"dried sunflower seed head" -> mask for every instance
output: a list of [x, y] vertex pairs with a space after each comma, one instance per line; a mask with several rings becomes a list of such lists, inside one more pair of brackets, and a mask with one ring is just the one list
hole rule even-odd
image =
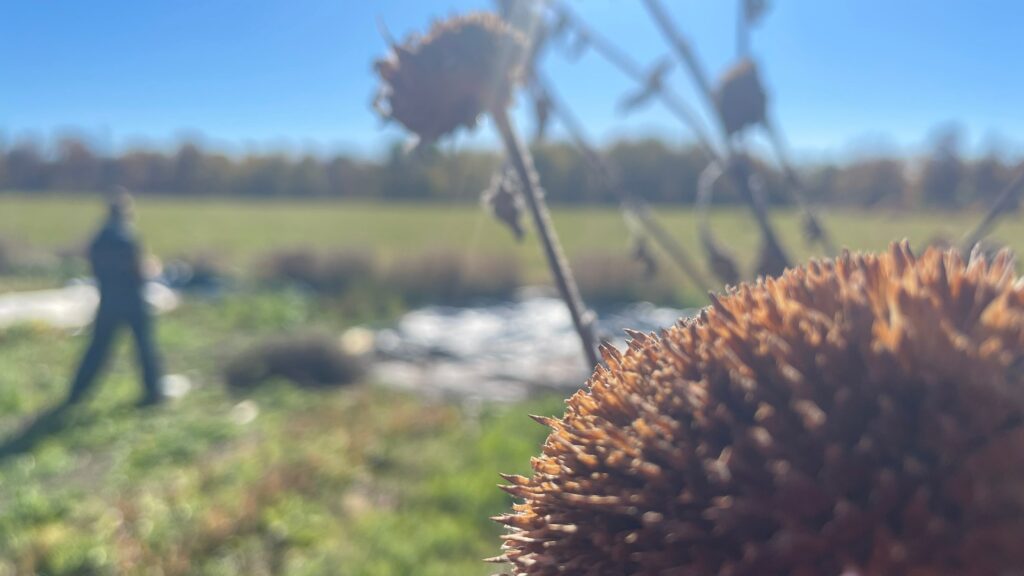
[[728, 70], [720, 81], [714, 95], [716, 105], [726, 130], [730, 135], [740, 132], [750, 126], [763, 123], [766, 117], [767, 98], [755, 63], [748, 59], [743, 59]]
[[473, 128], [482, 113], [509, 105], [518, 76], [525, 45], [521, 35], [493, 14], [476, 13], [435, 24], [425, 38], [413, 37], [402, 44], [393, 46], [391, 55], [374, 63], [383, 83], [375, 101], [376, 108], [383, 117], [397, 121], [424, 141], [431, 142], [462, 127]]
[[552, 431], [530, 477], [509, 476], [504, 490], [519, 500], [511, 513], [497, 519], [509, 527], [502, 557], [514, 574], [839, 575], [999, 576], [1024, 573], [1024, 305], [1024, 295], [1005, 252], [989, 262], [980, 256], [965, 262], [953, 251], [930, 250], [918, 259], [904, 243], [881, 255], [844, 255], [728, 292], [693, 320], [682, 322], [659, 336], [634, 333], [627, 352], [602, 348], [607, 368], [599, 367], [586, 388], [573, 396], [562, 419], [541, 419]]

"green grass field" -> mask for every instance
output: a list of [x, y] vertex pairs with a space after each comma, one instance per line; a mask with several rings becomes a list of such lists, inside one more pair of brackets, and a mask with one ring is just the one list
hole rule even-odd
[[[279, 381], [247, 394], [232, 393], [220, 383], [220, 365], [232, 351], [261, 336], [316, 326], [338, 329], [348, 324], [343, 314], [303, 295], [265, 292], [218, 302], [192, 302], [157, 323], [167, 371], [186, 374], [196, 387], [188, 396], [159, 408], [140, 411], [132, 408], [139, 391], [127, 346], [122, 346], [109, 374], [92, 399], [18, 443], [9, 442], [33, 423], [33, 417], [61, 399], [85, 338], [31, 325], [0, 331], [0, 543], [0, 574], [92, 575], [149, 574], [181, 575], [306, 574], [489, 574], [492, 570], [479, 559], [497, 554], [500, 529], [487, 518], [508, 508], [509, 500], [497, 487], [499, 471], [523, 472], [546, 434], [526, 413], [558, 414], [560, 398], [541, 400], [523, 406], [464, 409], [458, 405], [430, 403], [367, 383], [336, 390], [307, 391]], [[237, 418], [243, 400], [258, 407], [258, 416], [249, 423]]]
[[[85, 341], [83, 336], [30, 325], [0, 331], [0, 575], [240, 574], [481, 575], [496, 571], [479, 560], [498, 553], [500, 529], [487, 518], [506, 509], [511, 501], [495, 487], [499, 472], [524, 472], [546, 434], [527, 413], [559, 414], [561, 398], [538, 399], [526, 405], [482, 408], [431, 403], [368, 382], [335, 390], [305, 391], [279, 381], [244, 396], [228, 391], [221, 382], [220, 369], [232, 352], [263, 336], [316, 326], [334, 331], [391, 314], [296, 291], [259, 289], [211, 301], [187, 300], [182, 308], [158, 321], [159, 337], [168, 372], [186, 374], [195, 384], [194, 392], [168, 406], [139, 412], [131, 407], [138, 390], [126, 345], [96, 396], [60, 421], [44, 422], [40, 433], [18, 447], [5, 442], [31, 424], [33, 416], [60, 399]], [[302, 246], [325, 251], [364, 246], [384, 260], [439, 247], [477, 254], [513, 253], [520, 257], [534, 281], [547, 278], [540, 252], [532, 238], [519, 246], [491, 219], [473, 206], [200, 202], [142, 198], [138, 206], [139, 226], [147, 245], [159, 256], [211, 253], [243, 269], [270, 250]], [[30, 247], [53, 250], [81, 244], [101, 218], [102, 204], [92, 199], [0, 195], [0, 236]], [[975, 215], [838, 213], [826, 217], [839, 242], [855, 249], [877, 249], [906, 236], [918, 245], [939, 233], [955, 239], [975, 221]], [[627, 251], [626, 230], [613, 209], [556, 209], [555, 220], [570, 254]], [[730, 209], [715, 214], [717, 234], [749, 265], [757, 232], [744, 212]], [[689, 210], [665, 209], [658, 213], [686, 246], [695, 243], [694, 218]], [[56, 282], [56, 276], [0, 276], [0, 291]], [[1024, 225], [1015, 218], [999, 227], [995, 235], [1017, 249], [1024, 248]], [[793, 214], [776, 216], [788, 244], [803, 258]], [[245, 424], [235, 416], [241, 401], [255, 402], [260, 416]]]
[[[328, 203], [245, 202], [225, 200], [197, 201], [141, 197], [137, 209], [139, 227], [150, 250], [161, 256], [213, 253], [243, 266], [263, 253], [284, 247], [307, 247], [327, 251], [350, 247], [371, 249], [384, 260], [413, 251], [452, 247], [470, 254], [514, 253], [520, 257], [534, 279], [547, 278], [541, 251], [531, 237], [518, 245], [507, 231], [475, 205]], [[66, 248], [84, 243], [102, 215], [103, 205], [96, 198], [75, 196], [33, 198], [25, 195], [0, 194], [0, 235], [47, 248]], [[909, 238], [913, 245], [921, 245], [938, 234], [956, 240], [980, 218], [971, 213], [895, 213], [842, 211], [823, 215], [838, 244], [854, 249], [879, 250], [895, 239]], [[627, 229], [615, 208], [554, 208], [556, 226], [569, 255], [591, 252], [628, 251]], [[745, 209], [718, 210], [713, 216], [716, 235], [747, 266], [756, 252], [758, 233]], [[694, 214], [690, 209], [656, 208], [656, 213], [684, 246], [698, 246]], [[779, 211], [773, 216], [785, 243], [799, 260], [814, 255], [802, 246], [797, 214]], [[998, 239], [1018, 250], [1024, 248], [1024, 221], [1016, 217], [1006, 220], [994, 233]]]

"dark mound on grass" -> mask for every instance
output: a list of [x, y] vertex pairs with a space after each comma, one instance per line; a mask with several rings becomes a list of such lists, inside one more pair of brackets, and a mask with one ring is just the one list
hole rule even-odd
[[319, 332], [312, 332], [273, 337], [259, 342], [233, 357], [224, 367], [224, 377], [227, 384], [233, 389], [251, 389], [274, 379], [284, 379], [303, 387], [318, 388], [350, 384], [359, 380], [366, 373], [366, 359], [346, 352], [338, 338]]

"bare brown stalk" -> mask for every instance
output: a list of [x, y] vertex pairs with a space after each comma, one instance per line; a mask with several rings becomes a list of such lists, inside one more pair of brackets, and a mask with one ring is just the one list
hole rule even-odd
[[1021, 167], [1013, 179], [1001, 192], [993, 203], [983, 219], [969, 232], [965, 235], [961, 243], [961, 251], [967, 255], [992, 229], [1000, 217], [1013, 208], [1017, 203], [1021, 193], [1024, 189], [1024, 167]]
[[555, 280], [558, 291], [568, 307], [573, 324], [581, 340], [589, 366], [596, 366], [601, 362], [598, 358], [595, 338], [592, 323], [592, 315], [586, 308], [560, 244], [540, 187], [529, 151], [523, 146], [504, 107], [495, 107], [489, 111], [495, 126], [501, 137], [509, 159], [521, 182], [524, 198], [533, 218], [534, 224], [541, 241], [549, 267]]
[[[657, 220], [642, 199], [623, 187], [619, 178], [611, 168], [607, 159], [591, 145], [582, 124], [555, 92], [551, 83], [544, 77], [537, 64], [539, 59], [537, 51], [541, 49], [549, 33], [541, 18], [534, 17], [534, 21], [523, 28], [530, 30], [531, 58], [528, 62], [527, 75], [535, 92], [535, 101], [542, 103], [543, 117], [538, 132], [542, 134], [544, 130], [543, 122], [550, 113], [557, 116], [584, 157], [598, 175], [606, 188], [619, 197], [626, 222], [632, 228], [641, 228], [641, 242], [644, 236], [653, 239], [691, 281], [704, 292], [711, 292], [710, 287], [687, 252]], [[601, 37], [583, 31], [592, 45], [629, 70], [635, 79], [646, 86], [639, 96], [641, 101], [654, 95], [662, 85], [660, 79], [664, 69], [656, 67], [652, 73], [646, 75], [623, 54]], [[703, 128], [686, 107], [682, 106], [679, 110], [687, 122], [691, 123], [698, 134], [698, 140], [705, 143], [707, 153], [713, 158], [715, 153], [703, 135]], [[641, 257], [649, 255], [642, 245], [637, 249]]]
[[739, 6], [737, 22], [736, 38], [737, 46], [737, 59], [749, 58], [750, 49], [750, 19], [745, 8], [748, 0], [739, 0]]
[[[827, 254], [832, 255], [836, 254], [836, 248], [828, 232], [821, 223], [817, 213], [807, 201], [804, 193], [805, 188], [801, 179], [793, 167], [780, 130], [767, 114], [762, 123], [771, 145], [776, 160], [789, 184], [787, 190], [803, 214], [803, 222], [805, 237], [809, 243], [818, 242]], [[750, 36], [753, 25], [761, 16], [766, 6], [757, 0], [739, 0], [737, 28], [737, 59], [742, 60], [750, 58]]]
[[[590, 46], [601, 56], [625, 75], [642, 85], [646, 84], [648, 77], [642, 66], [614, 44], [591, 28], [566, 5], [555, 0], [548, 1], [548, 5], [562, 18], [570, 22], [573, 28], [585, 36]], [[692, 130], [698, 144], [708, 157], [712, 167], [717, 167], [719, 173], [725, 172], [726, 162], [717, 150], [695, 114], [677, 93], [663, 83], [651, 95], [657, 98], [668, 111]], [[734, 261], [715, 243], [705, 218], [701, 227], [701, 237], [709, 258], [709, 263], [717, 278], [728, 284], [737, 283], [739, 276]], [[706, 210], [702, 213], [706, 216]]]
[[[572, 27], [585, 36], [589, 45], [599, 55], [640, 85], [646, 85], [650, 76], [643, 66], [609, 40], [592, 29], [567, 6], [560, 2], [550, 2], [552, 9], [572, 22]], [[668, 111], [690, 129], [703, 152], [713, 161], [722, 165], [723, 161], [713, 142], [696, 113], [687, 105], [681, 97], [667, 86], [662, 84], [651, 94], [659, 99]]]
[[781, 134], [775, 123], [766, 118], [763, 123], [765, 131], [768, 136], [777, 161], [789, 183], [787, 189], [803, 214], [805, 234], [809, 241], [818, 241], [827, 254], [832, 255], [837, 254], [837, 248], [826, 229], [821, 223], [817, 213], [808, 202], [804, 193], [805, 188], [802, 180], [792, 165]]
[[[778, 163], [788, 183], [787, 191], [802, 213], [805, 237], [809, 243], [819, 243], [827, 254], [832, 255], [836, 254], [836, 248], [825, 228], [821, 223], [817, 213], [807, 201], [804, 193], [805, 188], [801, 179], [792, 166], [782, 136], [781, 130], [766, 116], [762, 123]], [[756, 21], [760, 18], [766, 6], [757, 0], [739, 0], [737, 27], [737, 60], [741, 61], [750, 59], [750, 41], [751, 29]]]
[[646, 202], [638, 205], [632, 205], [627, 208], [644, 226], [651, 237], [673, 261], [691, 280], [699, 289], [706, 293], [714, 291], [697, 269], [696, 265], [685, 250], [654, 216]]
[[[652, 92], [673, 115], [691, 129], [700, 147], [708, 156], [711, 162], [718, 165], [734, 182], [741, 196], [751, 209], [762, 232], [763, 242], [771, 261], [783, 263], [789, 262], [769, 222], [766, 209], [758, 196], [751, 191], [749, 181], [739, 178], [730, 167], [734, 165], [732, 146], [726, 134], [727, 154], [723, 156], [717, 151], [696, 115], [685, 103], [682, 98], [667, 86], [663, 84], [655, 87]], [[607, 39], [594, 31], [562, 2], [552, 0], [547, 3], [559, 14], [571, 21], [574, 28], [584, 35], [589, 45], [600, 55], [626, 75], [641, 84], [647, 85], [648, 75], [638, 63]], [[703, 81], [707, 85], [706, 77], [702, 76]], [[781, 267], [775, 272], [782, 272]]]
[[676, 27], [662, 5], [658, 0], [644, 0], [645, 5], [661, 31], [677, 55], [684, 63], [702, 95], [712, 110], [717, 110], [713, 94], [713, 88], [701, 64], [697, 61], [696, 56], [689, 44]]
[[709, 164], [702, 172], [698, 179], [696, 206], [699, 237], [708, 259], [708, 264], [714, 275], [723, 283], [727, 285], [735, 285], [739, 283], [740, 277], [734, 257], [730, 254], [715, 241], [711, 228], [709, 211], [713, 194], [714, 186], [723, 175], [723, 171], [718, 164]]
[[644, 0], [644, 4], [677, 55], [686, 67], [710, 109], [714, 111], [726, 143], [726, 171], [735, 184], [740, 195], [750, 208], [761, 231], [764, 253], [766, 260], [773, 263], [769, 272], [774, 276], [790, 265], [790, 260], [780, 243], [768, 216], [764, 200], [752, 190], [750, 183], [750, 173], [746, 160], [739, 160], [736, 148], [721, 120], [710, 81], [686, 40], [676, 28], [661, 3], [656, 0]]
[[[530, 56], [527, 62], [526, 75], [534, 92], [535, 102], [542, 103], [543, 117], [538, 119], [541, 124], [537, 132], [544, 133], [544, 123], [548, 115], [553, 114], [558, 117], [573, 141], [608, 190], [619, 197], [626, 222], [632, 228], [641, 228], [640, 236], [652, 238], [692, 282], [704, 292], [711, 292], [710, 287], [686, 251], [655, 218], [642, 198], [625, 189], [606, 158], [591, 144], [583, 125], [559, 96], [539, 68], [539, 53], [550, 33], [542, 19], [534, 12], [532, 21], [520, 25], [520, 29], [529, 30]], [[623, 54], [602, 38], [590, 34], [589, 42], [596, 42], [607, 55], [632, 71], [637, 80], [648, 85], [640, 95], [641, 101], [655, 94], [646, 91], [652, 89], [656, 92], [661, 86], [660, 78], [664, 70], [657, 68], [650, 75], [646, 75]], [[701, 140], [704, 130], [684, 106], [682, 110], [687, 119], [693, 122]], [[647, 251], [640, 246], [638, 254], [649, 258]], [[708, 154], [714, 158], [714, 150], [708, 146]], [[503, 11], [510, 14], [514, 11]]]
[[623, 209], [644, 227], [645, 231], [672, 260], [683, 273], [702, 291], [709, 292], [711, 288], [688, 253], [660, 223], [651, 212], [646, 202], [642, 199], [623, 187], [615, 172], [609, 165], [608, 160], [591, 145], [582, 124], [553, 90], [550, 83], [536, 70], [534, 76], [535, 88], [540, 91], [549, 103], [550, 112], [558, 118], [569, 134], [575, 145], [583, 152], [583, 156], [599, 175], [602, 182], [607, 188], [619, 197]]

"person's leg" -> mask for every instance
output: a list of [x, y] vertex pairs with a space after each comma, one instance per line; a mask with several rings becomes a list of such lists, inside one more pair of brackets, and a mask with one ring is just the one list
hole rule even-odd
[[92, 385], [107, 359], [120, 320], [115, 310], [105, 306], [101, 303], [95, 318], [91, 340], [85, 354], [82, 359], [70, 389], [66, 402], [70, 404], [81, 400]]
[[141, 303], [131, 314], [130, 323], [135, 339], [139, 365], [142, 373], [144, 388], [144, 396], [141, 403], [148, 404], [157, 403], [162, 400], [162, 393], [160, 387], [161, 372], [159, 358], [153, 342], [152, 331], [152, 322], [147, 311]]

